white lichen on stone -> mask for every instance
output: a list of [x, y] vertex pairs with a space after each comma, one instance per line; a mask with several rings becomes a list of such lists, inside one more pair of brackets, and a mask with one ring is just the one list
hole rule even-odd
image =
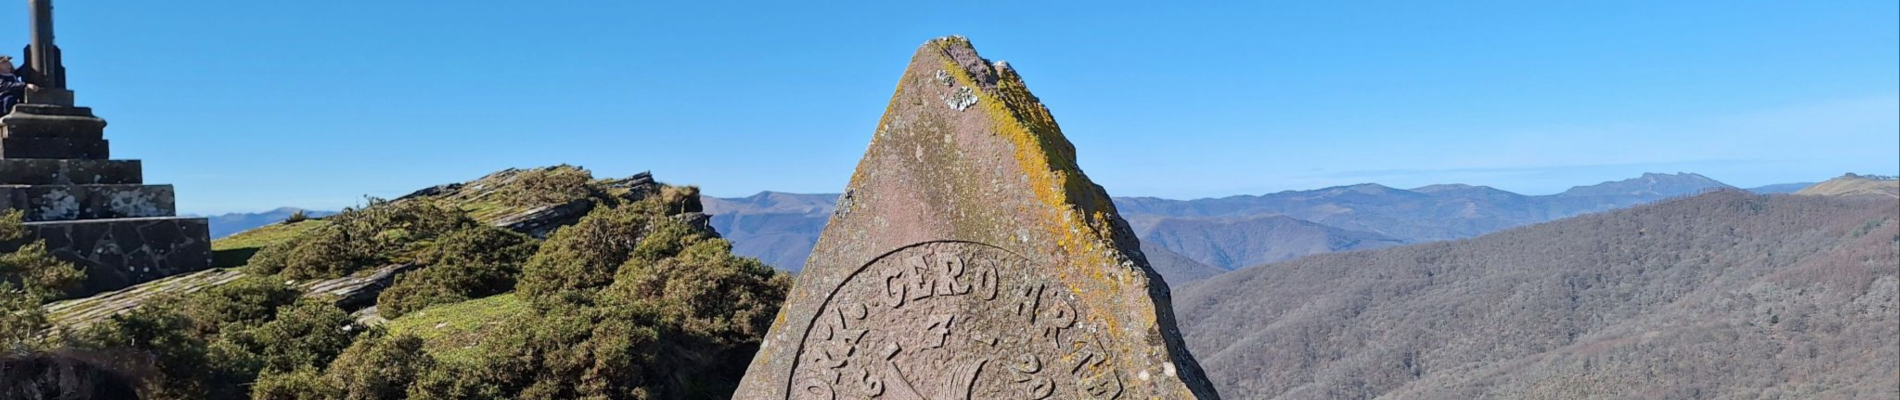
[[131, 217], [163, 216], [167, 213], [157, 205], [151, 193], [140, 190], [132, 190], [128, 191], [121, 191], [112, 193], [107, 206], [116, 214], [120, 216]]
[[954, 82], [952, 78], [947, 71], [939, 69], [935, 73], [935, 79], [938, 83], [943, 85], [947, 87], [952, 86]]
[[967, 87], [959, 87], [952, 94], [942, 97], [946, 105], [951, 108], [958, 111], [963, 111], [976, 104], [978, 99], [971, 88]]
[[53, 189], [42, 195], [42, 205], [33, 213], [41, 220], [71, 220], [77, 218], [80, 210], [80, 205], [74, 196], [63, 189]]

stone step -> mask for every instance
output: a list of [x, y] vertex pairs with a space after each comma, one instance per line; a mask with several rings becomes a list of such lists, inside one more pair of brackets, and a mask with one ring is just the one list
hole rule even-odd
[[93, 184], [142, 184], [142, 163], [138, 160], [68, 159], [22, 159], [0, 158], [0, 185], [50, 185]]
[[84, 117], [95, 117], [90, 107], [47, 104], [23, 103], [16, 105], [12, 111], [17, 113], [37, 115], [65, 116]]
[[[47, 222], [31, 222], [24, 224], [32, 238], [45, 240], [49, 254], [84, 268], [87, 273], [86, 280], [70, 295], [75, 297], [91, 295], [157, 279], [207, 269], [211, 263], [211, 251], [207, 219], [203, 218], [175, 217], [152, 217], [148, 218], [124, 218]], [[6, 248], [16, 248], [16, 243]]]
[[20, 137], [0, 138], [0, 159], [109, 159], [109, 142], [104, 139], [83, 139]]
[[90, 111], [75, 107], [36, 109], [16, 106], [15, 111], [0, 118], [0, 137], [27, 137], [50, 138], [87, 139], [93, 140], [102, 139], [106, 121], [90, 115]]
[[0, 185], [0, 209], [18, 209], [23, 211], [25, 220], [30, 222], [84, 220], [114, 218], [167, 217], [175, 215], [176, 209], [172, 185], [117, 184], [68, 184], [64, 185]]

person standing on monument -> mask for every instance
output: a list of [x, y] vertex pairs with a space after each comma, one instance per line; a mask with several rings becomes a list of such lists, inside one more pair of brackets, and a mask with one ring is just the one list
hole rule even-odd
[[0, 115], [11, 113], [14, 105], [25, 101], [26, 92], [38, 90], [38, 86], [31, 82], [32, 70], [22, 70], [16, 71], [11, 56], [0, 55]]

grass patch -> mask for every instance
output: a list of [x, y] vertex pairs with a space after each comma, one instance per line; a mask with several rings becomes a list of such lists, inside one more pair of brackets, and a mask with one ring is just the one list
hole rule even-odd
[[504, 323], [509, 320], [532, 312], [527, 303], [519, 300], [513, 292], [484, 298], [426, 308], [389, 321], [385, 326], [393, 334], [410, 334], [425, 340], [424, 350], [439, 360], [454, 363], [473, 363], [480, 359], [476, 356], [481, 339], [488, 336], [487, 331]]
[[255, 253], [264, 247], [285, 241], [327, 224], [326, 221], [311, 219], [293, 223], [271, 224], [212, 241], [213, 260], [212, 267], [217, 268], [227, 268], [245, 265]]

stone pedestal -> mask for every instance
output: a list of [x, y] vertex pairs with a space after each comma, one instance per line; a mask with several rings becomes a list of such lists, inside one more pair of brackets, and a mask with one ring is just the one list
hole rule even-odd
[[71, 295], [84, 296], [178, 274], [205, 269], [210, 265], [210, 243], [207, 219], [177, 217], [172, 186], [144, 184], [139, 160], [109, 160], [108, 142], [102, 137], [106, 121], [93, 115], [89, 108], [68, 106], [68, 101], [51, 104], [22, 104], [0, 119], [0, 209], [21, 210], [34, 239], [45, 239], [50, 253], [87, 270], [87, 280]]

